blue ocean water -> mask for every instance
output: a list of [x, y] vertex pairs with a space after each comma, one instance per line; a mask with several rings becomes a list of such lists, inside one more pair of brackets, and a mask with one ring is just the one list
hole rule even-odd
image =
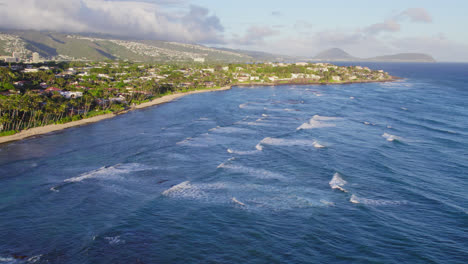
[[395, 82], [342, 85], [283, 86], [269, 87], [235, 87], [231, 90], [191, 95], [170, 103], [130, 113], [97, 123], [0, 146], [0, 263], [466, 263], [468, 259], [468, 64], [365, 64], [373, 69], [380, 68], [404, 79]]

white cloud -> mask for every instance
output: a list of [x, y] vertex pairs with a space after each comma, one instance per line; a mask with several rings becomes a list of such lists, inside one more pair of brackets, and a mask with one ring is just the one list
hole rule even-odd
[[[0, 26], [5, 28], [66, 31], [67, 32], [89, 32], [106, 33], [148, 39], [160, 39], [176, 41], [199, 43], [222, 43], [224, 29], [218, 17], [210, 14], [209, 10], [203, 7], [192, 5], [187, 7], [184, 0], [133, 1], [79, 0], [16, 0], [6, 2], [0, 10]], [[165, 9], [166, 6], [180, 6], [179, 10], [170, 12]]]
[[231, 41], [233, 43], [239, 45], [245, 46], [260, 45], [265, 44], [265, 38], [271, 37], [279, 34], [280, 32], [271, 28], [267, 26], [252, 26], [247, 29], [247, 31], [244, 36], [234, 35]]
[[413, 22], [417, 22], [430, 23], [432, 22], [432, 18], [430, 14], [423, 8], [411, 8], [407, 9], [400, 14], [400, 17], [407, 17]]
[[364, 29], [364, 33], [365, 32], [372, 35], [376, 35], [382, 32], [396, 32], [400, 31], [401, 27], [401, 25], [396, 21], [392, 19], [390, 19], [381, 23], [377, 23], [369, 26]]

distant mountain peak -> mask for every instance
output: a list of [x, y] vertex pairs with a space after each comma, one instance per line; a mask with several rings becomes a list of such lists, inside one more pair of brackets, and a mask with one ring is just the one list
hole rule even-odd
[[350, 54], [339, 48], [332, 48], [321, 52], [314, 57], [314, 59], [325, 60], [347, 60], [354, 59], [354, 57], [350, 55]]

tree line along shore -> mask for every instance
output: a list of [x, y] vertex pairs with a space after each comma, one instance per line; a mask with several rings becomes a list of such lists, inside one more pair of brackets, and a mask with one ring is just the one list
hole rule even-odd
[[[165, 102], [168, 95], [180, 95], [188, 92], [217, 90], [221, 88], [226, 89], [236, 85], [272, 85], [295, 84], [335, 84], [390, 81], [396, 78], [381, 70], [372, 70], [366, 67], [356, 66], [341, 67], [326, 63], [274, 63], [218, 65], [202, 64], [148, 64], [128, 62], [48, 62], [36, 64], [0, 64], [0, 139], [14, 138], [21, 139], [28, 136], [25, 130], [52, 125], [63, 125], [58, 127], [66, 127], [88, 123], [85, 119], [99, 120], [105, 116], [110, 117], [133, 109]], [[50, 132], [46, 129], [42, 132], [38, 131], [32, 135]], [[25, 136], [12, 137], [21, 131]]]

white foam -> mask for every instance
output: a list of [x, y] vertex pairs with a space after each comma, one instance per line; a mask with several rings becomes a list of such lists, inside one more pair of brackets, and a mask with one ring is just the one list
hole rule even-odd
[[247, 206], [245, 204], [239, 201], [234, 197], [232, 199], [233, 202], [242, 206]]
[[263, 179], [273, 179], [284, 180], [287, 178], [282, 175], [277, 173], [262, 169], [258, 169], [249, 167], [247, 167], [240, 165], [227, 164], [223, 163], [217, 167], [231, 170], [235, 172], [237, 172], [258, 178]]
[[330, 206], [335, 206], [335, 203], [321, 199], [320, 202], [325, 205]]
[[258, 150], [242, 151], [234, 150], [229, 148], [228, 150], [227, 148], [227, 152], [232, 154], [243, 155], [250, 155], [260, 153], [258, 152], [262, 150], [260, 150], [256, 149]]
[[125, 242], [125, 240], [121, 240], [119, 235], [114, 237], [104, 237], [104, 239], [108, 241], [110, 245], [115, 245], [124, 244]]
[[168, 189], [163, 192], [162, 194], [166, 196], [171, 196], [171, 194], [183, 191], [183, 190], [187, 190], [192, 188], [192, 186], [190, 183], [190, 181], [186, 181], [179, 184], [175, 185]]
[[248, 104], [249, 103], [242, 103], [244, 104], [240, 104], [239, 107], [240, 109], [241, 107], [241, 109], [246, 107]]
[[297, 128], [297, 130], [306, 129], [322, 128], [329, 127], [334, 127], [337, 125], [333, 124], [327, 123], [319, 121], [313, 118], [308, 122], [303, 124]]
[[319, 143], [315, 141], [314, 140], [313, 146], [316, 148], [325, 148], [325, 146], [320, 144], [321, 143]]
[[350, 199], [351, 204], [352, 203], [359, 204], [360, 203], [356, 195], [353, 194]]
[[6, 258], [2, 257], [0, 257], [0, 262], [4, 262], [15, 263], [15, 259], [10, 257]]
[[344, 192], [347, 192], [347, 190], [342, 187], [348, 183], [343, 179], [339, 173], [335, 173], [333, 176], [333, 177], [329, 183], [329, 184], [332, 189], [336, 189], [340, 190]]
[[189, 181], [185, 181], [166, 190], [162, 194], [162, 195], [173, 198], [199, 199], [204, 199], [213, 200], [212, 196], [217, 194], [211, 193], [210, 195], [210, 191], [215, 191], [222, 189], [226, 189], [226, 184], [222, 183], [197, 184], [193, 184]]
[[[135, 163], [131, 163], [127, 164], [117, 164], [113, 166], [103, 167], [100, 168], [87, 173], [81, 174], [80, 176], [74, 177], [64, 180], [64, 182], [80, 182], [87, 179], [96, 178], [101, 178], [109, 176], [113, 176], [131, 173], [131, 172], [148, 170], [153, 169], [149, 167], [141, 164]], [[54, 187], [50, 189], [53, 191], [58, 191]]]
[[326, 147], [322, 145], [316, 141], [312, 140], [291, 139], [285, 139], [266, 137], [268, 138], [265, 138], [256, 146], [257, 150], [263, 150], [262, 144], [263, 145], [284, 146], [306, 146], [318, 148], [322, 148]]
[[262, 117], [268, 117], [268, 115], [266, 114], [262, 114]]
[[217, 166], [217, 168], [221, 168], [227, 163], [230, 161], [236, 160], [235, 159], [235, 157], [232, 157], [230, 158], [226, 161]]
[[314, 115], [312, 119], [320, 121], [323, 121], [338, 120], [342, 118], [336, 117], [331, 117], [316, 115]]
[[403, 201], [385, 200], [376, 200], [359, 197], [353, 194], [350, 199], [350, 202], [357, 204], [361, 204], [379, 206], [383, 206], [400, 205], [407, 204], [407, 201]]
[[41, 259], [42, 255], [43, 254], [39, 255], [38, 255], [28, 258], [27, 262], [30, 263], [35, 263]]
[[261, 143], [259, 143], [256, 145], [256, 149], [259, 151], [262, 151], [263, 150], [263, 146], [262, 148]]
[[397, 140], [401, 140], [401, 138], [397, 136], [386, 133], [385, 133], [381, 136], [387, 139], [387, 141], [391, 142]]

